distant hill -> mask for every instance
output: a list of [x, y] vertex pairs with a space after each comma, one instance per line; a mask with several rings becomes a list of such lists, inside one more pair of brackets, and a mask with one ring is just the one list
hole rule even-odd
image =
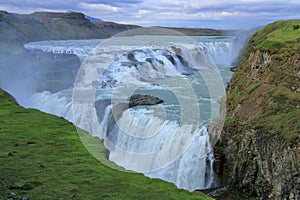
[[183, 34], [192, 36], [201, 35], [230, 35], [234, 33], [235, 33], [235, 31], [225, 30], [208, 29], [206, 28], [181, 28], [171, 27], [167, 27], [165, 28], [170, 29], [176, 31], [177, 31]]
[[[133, 29], [140, 28], [141, 26], [113, 23], [115, 22], [105, 22], [100, 19], [89, 16], [76, 12], [68, 12], [64, 13], [54, 12], [37, 12], [30, 14], [19, 14], [9, 13], [5, 11], [0, 11], [0, 55], [11, 52], [15, 53], [23, 49], [23, 45], [28, 42], [46, 40], [78, 39], [93, 39], [108, 38], [118, 33]], [[221, 35], [228, 34], [228, 31], [221, 30], [205, 29], [183, 28], [168, 28], [182, 33], [188, 35]]]
[[114, 35], [121, 32], [138, 28], [143, 28], [140, 26], [134, 25], [120, 24], [112, 22], [95, 22], [94, 24], [104, 33], [110, 35], [108, 34]]
[[0, 54], [4, 53], [5, 54], [11, 52], [17, 52], [21, 50], [23, 45], [28, 42], [46, 40], [78, 39], [93, 39], [108, 38], [119, 32], [139, 27], [138, 26], [117, 24], [109, 22], [100, 22], [94, 23], [87, 19], [85, 15], [81, 13], [72, 12], [66, 13], [42, 12], [37, 12], [30, 14], [15, 14], [4, 11], [0, 11]]
[[[76, 72], [80, 66], [78, 58], [74, 55], [62, 55], [60, 57], [51, 53], [46, 53], [37, 51], [33, 52], [24, 49], [23, 45], [29, 42], [45, 40], [85, 39], [93, 39], [108, 38], [117, 33], [138, 27], [107, 22], [101, 22], [101, 24], [92, 23], [84, 14], [74, 12], [64, 13], [42, 12], [37, 12], [30, 14], [14, 14], [3, 11], [0, 11], [0, 77], [4, 81], [0, 82], [0, 87], [6, 86], [12, 88], [25, 88], [24, 92], [28, 90], [26, 84], [28, 78], [38, 76], [39, 80], [33, 84], [34, 88], [29, 89], [36, 92], [47, 89], [49, 91], [53, 92], [68, 88], [73, 84]], [[16, 76], [16, 71], [22, 72], [20, 76]], [[62, 76], [57, 76], [56, 73], [65, 74]], [[14, 77], [9, 79], [5, 77]]]
[[[85, 15], [85, 18], [89, 20], [91, 22], [101, 22], [104, 20], [97, 18], [87, 15]], [[77, 11], [70, 10], [66, 11], [69, 13], [73, 13]]]

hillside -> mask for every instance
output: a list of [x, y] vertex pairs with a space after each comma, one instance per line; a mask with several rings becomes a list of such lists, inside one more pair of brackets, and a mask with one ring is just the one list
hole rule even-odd
[[141, 26], [133, 25], [120, 24], [112, 22], [95, 22], [94, 24], [104, 33], [111, 36], [121, 32], [133, 29], [140, 28], [141, 28]]
[[[112, 22], [91, 22], [88, 17], [81, 13], [71, 12], [64, 13], [44, 12], [37, 12], [30, 14], [15, 14], [0, 10], [0, 54], [14, 53], [17, 54], [22, 50], [21, 46], [25, 43], [29, 42], [45, 40], [81, 39], [94, 39], [107, 38], [124, 31], [142, 27], [134, 25], [120, 24]], [[168, 28], [189, 35], [221, 35], [228, 34], [228, 32], [220, 30], [187, 28]]]
[[79, 39], [86, 39], [107, 38], [117, 33], [134, 28], [137, 26], [129, 25], [115, 24], [112, 27], [110, 22], [99, 22], [103, 26], [98, 25], [89, 21], [84, 14], [74, 12], [64, 13], [42, 12], [37, 12], [30, 14], [16, 14], [0, 11], [0, 54], [9, 53], [14, 53], [16, 54], [22, 50], [22, 46], [24, 43], [36, 41], [47, 40]]
[[231, 35], [235, 33], [235, 31], [221, 30], [210, 29], [200, 28], [183, 28], [170, 27], [166, 28], [169, 29], [180, 32], [180, 33], [191, 36], [208, 35], [216, 35], [214, 36], [220, 35], [218, 36], [225, 35]]
[[[0, 169], [0, 199], [108, 199], [211, 199], [206, 197], [200, 192], [195, 192], [191, 193], [184, 190], [177, 189], [175, 185], [156, 179], [151, 179], [140, 174], [136, 173], [128, 173], [115, 170], [117, 167], [105, 158], [106, 151], [100, 140], [92, 137], [87, 134], [82, 136], [91, 142], [89, 144], [96, 144], [99, 153], [97, 158], [106, 163], [105, 165], [98, 161], [87, 151], [80, 140], [75, 128], [72, 124], [61, 118], [40, 112], [34, 109], [26, 109], [17, 105], [13, 98], [2, 90], [0, 90]], [[114, 169], [106, 166], [114, 166]]]
[[216, 169], [228, 181], [230, 189], [236, 189], [252, 196], [258, 196], [264, 199], [300, 199], [300, 178], [299, 174], [300, 164], [300, 82], [300, 19], [291, 21], [279, 21], [271, 24], [256, 33], [250, 40], [237, 69], [233, 76], [227, 89], [227, 116], [221, 139], [215, 149], [217, 160]]
[[46, 90], [53, 92], [72, 87], [76, 73], [81, 64], [75, 55], [55, 55], [51, 53], [46, 53], [37, 51], [31, 52], [24, 49], [23, 45], [28, 42], [44, 40], [82, 39], [107, 38], [117, 33], [130, 29], [137, 28], [137, 26], [117, 24], [108, 22], [101, 22], [101, 24], [93, 23], [86, 19], [85, 14], [72, 12], [68, 13], [36, 12], [31, 14], [16, 14], [0, 11], [0, 87], [7, 88], [15, 92], [15, 88], [22, 89], [24, 93], [28, 93]]

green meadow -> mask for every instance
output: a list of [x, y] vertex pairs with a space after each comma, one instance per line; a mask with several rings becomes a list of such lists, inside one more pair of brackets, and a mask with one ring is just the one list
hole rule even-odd
[[[46, 114], [34, 109], [26, 109], [18, 105], [12, 97], [1, 89], [0, 91], [0, 199], [76, 199], [86, 199], [90, 200], [95, 199], [161, 199], [211, 199], [202, 193], [197, 191], [191, 193], [187, 191], [179, 189], [174, 185], [157, 179], [151, 179], [141, 174], [117, 170], [107, 166], [110, 165], [115, 168], [114, 164], [105, 159], [105, 154], [107, 153], [100, 140], [92, 137], [85, 133], [81, 133], [81, 137], [86, 141], [90, 140], [90, 144], [99, 149], [99, 154], [97, 154], [97, 159], [90, 154], [83, 145], [73, 124], [61, 118], [52, 115]], [[107, 164], [103, 164], [97, 160], [101, 160]]]

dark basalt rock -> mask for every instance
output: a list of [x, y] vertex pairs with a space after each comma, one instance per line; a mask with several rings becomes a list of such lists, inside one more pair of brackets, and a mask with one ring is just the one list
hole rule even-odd
[[133, 61], [137, 61], [133, 53], [131, 52], [130, 51], [127, 55], [128, 60]]
[[157, 97], [151, 96], [152, 95], [148, 95], [134, 94], [136, 95], [132, 95], [129, 99], [129, 108], [134, 107], [140, 105], [155, 105], [159, 104], [163, 102], [163, 100]]
[[231, 73], [232, 72], [235, 72], [237, 70], [238, 66], [234, 66], [230, 68]]
[[174, 56], [168, 55], [164, 55], [174, 66], [176, 63], [173, 57]]

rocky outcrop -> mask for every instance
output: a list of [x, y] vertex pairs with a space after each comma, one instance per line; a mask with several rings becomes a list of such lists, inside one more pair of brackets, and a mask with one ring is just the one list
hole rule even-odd
[[140, 105], [154, 105], [159, 104], [163, 102], [163, 100], [157, 97], [151, 96], [152, 95], [148, 95], [134, 94], [136, 95], [132, 95], [128, 100], [129, 100], [129, 108], [134, 107]]
[[227, 114], [224, 128], [220, 139], [215, 147], [215, 154], [216, 158], [215, 169], [228, 184], [230, 190], [238, 190], [250, 196], [258, 196], [264, 199], [300, 199], [300, 141], [299, 137], [300, 131], [300, 79], [299, 75], [300, 69], [300, 47], [299, 39], [300, 31], [292, 26], [296, 24], [300, 24], [300, 20], [293, 21], [281, 21], [267, 26], [255, 34], [250, 40], [237, 69], [227, 89]]

